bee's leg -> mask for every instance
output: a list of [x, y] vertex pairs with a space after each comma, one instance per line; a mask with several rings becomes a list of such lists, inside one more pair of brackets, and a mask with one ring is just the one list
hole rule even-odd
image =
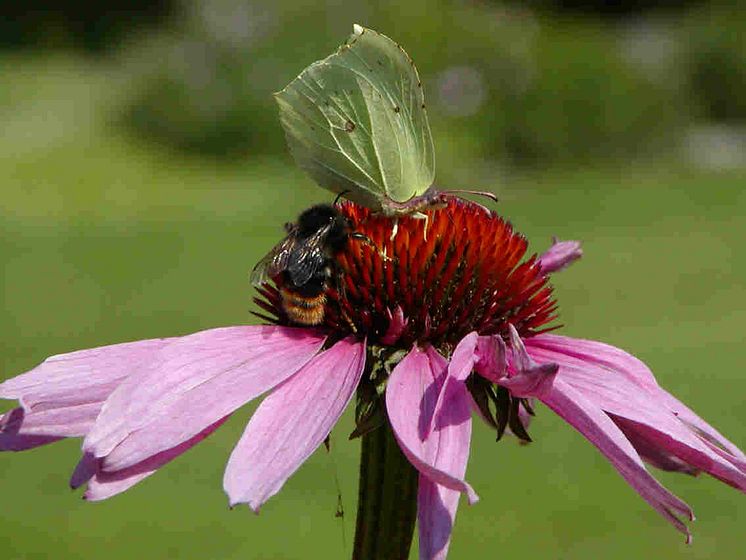
[[354, 232], [350, 234], [350, 238], [358, 240], [373, 248], [384, 261], [388, 261], [393, 260], [385, 254], [385, 250], [381, 250], [369, 237], [364, 234], [358, 232]]
[[[347, 297], [343, 281], [342, 280], [342, 274], [336, 268], [332, 273], [334, 277], [335, 285], [337, 291], [341, 297], [341, 301], [346, 301]], [[341, 315], [354, 334], [357, 334], [357, 329], [354, 323], [349, 316], [341, 304], [338, 307]]]

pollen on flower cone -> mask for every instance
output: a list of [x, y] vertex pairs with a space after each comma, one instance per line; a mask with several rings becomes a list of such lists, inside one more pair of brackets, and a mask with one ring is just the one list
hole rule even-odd
[[[405, 348], [416, 342], [429, 342], [437, 346], [454, 345], [470, 331], [507, 336], [507, 323], [512, 324], [522, 336], [528, 336], [547, 330], [545, 326], [556, 317], [552, 290], [534, 255], [526, 260], [527, 240], [514, 231], [509, 222], [481, 206], [463, 199], [449, 197], [445, 208], [426, 212], [427, 219], [413, 217], [387, 218], [348, 201], [339, 207], [350, 221], [355, 232], [365, 235], [371, 242], [350, 238], [344, 250], [337, 255], [335, 279], [329, 283], [323, 325], [342, 336], [351, 333], [367, 336], [370, 343], [376, 343], [386, 332], [392, 311], [400, 307], [408, 323], [396, 344]], [[281, 324], [285, 321], [277, 289], [265, 284], [257, 303], [276, 317]]]

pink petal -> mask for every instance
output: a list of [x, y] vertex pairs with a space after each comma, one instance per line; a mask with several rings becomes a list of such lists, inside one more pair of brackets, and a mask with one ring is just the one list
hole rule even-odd
[[20, 407], [13, 409], [0, 417], [0, 451], [18, 451], [28, 449], [56, 441], [64, 437], [79, 437], [84, 435], [92, 424], [101, 408], [101, 402], [71, 406], [55, 409], [42, 410], [38, 412], [26, 412]]
[[272, 326], [241, 326], [207, 330], [176, 339], [159, 351], [139, 374], [125, 379], [107, 400], [95, 424], [85, 439], [83, 449], [103, 459], [102, 469], [110, 472], [123, 470], [189, 440], [211, 425], [252, 399], [285, 380], [307, 363], [319, 350], [325, 339], [311, 330]]
[[680, 459], [671, 452], [662, 447], [658, 441], [654, 438], [649, 437], [643, 432], [637, 429], [637, 424], [624, 418], [612, 415], [611, 417], [615, 424], [621, 429], [625, 436], [631, 443], [643, 460], [652, 466], [662, 470], [673, 472], [678, 472], [695, 476], [699, 474], [701, 471]]
[[408, 319], [404, 317], [404, 314], [401, 306], [397, 306], [393, 313], [388, 309], [386, 310], [389, 317], [389, 324], [386, 332], [381, 339], [381, 344], [386, 345], [394, 345], [398, 340], [408, 325]]
[[89, 402], [88, 394], [107, 395], [122, 379], [135, 372], [159, 350], [174, 339], [150, 339], [77, 351], [50, 357], [37, 367], [25, 373], [0, 383], [0, 398], [21, 400], [27, 409], [32, 409], [43, 403], [55, 403], [63, 399], [66, 403], [76, 403]]
[[504, 378], [495, 380], [495, 382], [509, 389], [517, 397], [535, 397], [540, 399], [544, 395], [550, 392], [559, 368], [557, 364], [548, 359], [538, 365], [528, 353], [521, 338], [513, 325], [509, 324], [509, 328], [511, 344], [509, 375]]
[[454, 524], [460, 496], [460, 492], [442, 486], [431, 481], [427, 476], [420, 474], [418, 485], [418, 519], [419, 541], [419, 557], [423, 560], [444, 560], [447, 556], [452, 531]]
[[[650, 458], [652, 464], [664, 469], [694, 474], [699, 471], [705, 472], [741, 491], [746, 493], [746, 471], [743, 464], [726, 457], [724, 451], [719, 452], [700, 439], [685, 426], [675, 420], [653, 422], [644, 414], [628, 414], [624, 417], [610, 414], [611, 418], [629, 435], [633, 444], [643, 446], [637, 450], [645, 459]], [[638, 421], [629, 419], [635, 415]]]
[[695, 518], [689, 506], [667, 490], [646, 470], [635, 449], [609, 417], [594, 403], [564, 381], [558, 376], [550, 393], [540, 398], [544, 403], [567, 422], [575, 428], [601, 451], [621, 475], [638, 493], [644, 499], [676, 528], [687, 536], [687, 543], [692, 539], [687, 527], [676, 515], [686, 515], [691, 521]]
[[[386, 404], [389, 418], [396, 438], [403, 452], [414, 466], [430, 480], [453, 490], [467, 493], [470, 503], [476, 502], [478, 497], [469, 484], [463, 480], [468, 458], [471, 431], [470, 400], [464, 382], [454, 379], [446, 383], [448, 372], [447, 361], [431, 348], [424, 352], [415, 346], [394, 369], [389, 379], [386, 390]], [[443, 401], [435, 425], [432, 420], [438, 400]]]
[[[746, 471], [738, 467], [739, 457], [728, 458], [714, 451], [699, 435], [667, 408], [660, 398], [661, 390], [657, 388], [651, 390], [634, 383], [634, 377], [624, 374], [622, 369], [629, 359], [620, 360], [620, 369], [614, 369], [612, 363], [605, 361], [600, 365], [597, 361], [564, 354], [566, 348], [560, 351], [537, 347], [529, 340], [530, 352], [536, 359], [560, 363], [559, 377], [601, 408], [628, 434], [642, 456], [650, 459], [652, 464], [666, 466], [670, 469], [687, 472], [699, 470], [706, 472], [739, 489], [746, 491]], [[685, 464], [677, 466], [677, 461]]]
[[539, 262], [543, 273], [549, 274], [561, 271], [577, 260], [582, 257], [583, 253], [580, 242], [576, 241], [559, 241], [555, 238], [551, 247], [539, 257]]
[[63, 437], [83, 437], [92, 426], [101, 409], [103, 402], [126, 377], [137, 371], [172, 339], [153, 339], [83, 350], [51, 357], [29, 372], [10, 379], [0, 385], [0, 398], [20, 399], [23, 407], [8, 412], [0, 418], [0, 450], [18, 450], [27, 449], [55, 441]]
[[507, 371], [506, 348], [505, 344], [500, 336], [479, 336], [476, 350], [477, 360], [475, 367], [476, 371], [483, 377], [495, 383], [500, 379], [506, 376]]
[[0, 451], [22, 451], [51, 443], [59, 440], [63, 436], [43, 435], [34, 434], [32, 430], [25, 431], [24, 426], [26, 414], [22, 407], [17, 407], [0, 416]]
[[230, 457], [224, 477], [224, 488], [232, 505], [246, 502], [255, 512], [268, 499], [279, 491], [285, 482], [325, 439], [353, 396], [365, 366], [366, 344], [349, 337], [313, 358], [297, 373], [280, 386], [265, 399], [256, 411]]
[[86, 490], [83, 495], [83, 499], [93, 502], [105, 500], [121, 493], [129, 489], [138, 483], [147, 478], [155, 472], [155, 468], [151, 470], [139, 471], [129, 474], [131, 469], [127, 469], [113, 473], [106, 473], [99, 471], [88, 483]]
[[574, 357], [587, 363], [591, 363], [602, 369], [615, 372], [644, 388], [657, 400], [681, 420], [711, 442], [727, 450], [733, 456], [746, 461], [746, 454], [681, 402], [659, 386], [651, 371], [642, 361], [618, 348], [600, 342], [546, 334], [531, 338], [527, 342], [532, 348], [543, 349]]
[[69, 482], [71, 489], [76, 489], [90, 480], [95, 476], [99, 469], [100, 460], [89, 453], [84, 453], [74, 469]]
[[71, 485], [75, 482], [79, 482], [94, 471], [83, 497], [89, 501], [101, 501], [123, 492], [151, 475], [163, 466], [184, 453], [209, 436], [227, 420], [228, 415], [206, 428], [190, 439], [172, 448], [150, 457], [141, 463], [116, 472], [104, 472], [95, 468], [97, 461], [100, 468], [101, 459], [92, 461], [92, 455], [84, 456], [71, 479]]
[[599, 367], [626, 377], [632, 382], [655, 393], [659, 390], [659, 386], [651, 371], [642, 361], [618, 348], [600, 342], [549, 334], [544, 334], [526, 339], [527, 346], [533, 354], [533, 349], [543, 349], [567, 356], [576, 358], [583, 362], [592, 363]]
[[471, 332], [465, 336], [457, 345], [452, 354], [448, 367], [448, 374], [447, 379], [453, 381], [464, 382], [472, 371], [477, 358], [476, 353], [477, 342], [479, 338], [476, 332]]
[[[443, 423], [443, 416], [449, 414], [449, 398], [454, 399], [454, 395], [463, 393], [470, 398], [468, 391], [463, 391], [463, 384], [468, 376], [472, 372], [476, 358], [475, 354], [478, 340], [478, 336], [475, 331], [466, 335], [457, 345], [452, 354], [451, 359], [447, 366], [448, 370], [443, 379], [443, 383], [432, 416], [430, 427], [424, 435], [428, 437], [431, 431]], [[460, 384], [461, 389], [449, 387], [453, 383]], [[471, 399], [469, 401], [471, 410]]]
[[699, 435], [711, 443], [726, 450], [730, 456], [740, 460], [742, 465], [746, 461], [746, 454], [733, 443], [726, 438], [721, 434], [712, 426], [701, 418], [694, 412], [679, 400], [665, 390], [661, 388], [656, 396], [676, 417]]

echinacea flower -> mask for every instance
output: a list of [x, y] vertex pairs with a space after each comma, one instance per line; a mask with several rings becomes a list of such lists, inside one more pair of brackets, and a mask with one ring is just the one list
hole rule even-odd
[[51, 357], [31, 371], [0, 384], [0, 398], [19, 399], [21, 405], [0, 419], [0, 450], [24, 450], [68, 437], [83, 437], [83, 455], [70, 480], [74, 487], [87, 484], [85, 498], [98, 501], [126, 490], [215, 431], [241, 405], [267, 392], [230, 456], [223, 483], [231, 504], [246, 503], [257, 512], [325, 439], [356, 392], [358, 408], [356, 434], [366, 436], [390, 427], [401, 451], [417, 472], [417, 510], [421, 558], [445, 558], [461, 493], [474, 503], [478, 495], [465, 479], [473, 411], [501, 435], [507, 430], [528, 441], [527, 426], [535, 401], [542, 402], [594, 444], [638, 494], [689, 539], [685, 520], [694, 518], [690, 507], [663, 487], [644, 465], [691, 474], [703, 472], [746, 492], [746, 457], [736, 446], [658, 385], [649, 369], [633, 356], [606, 344], [551, 334], [557, 309], [547, 277], [581, 256], [577, 242], [557, 242], [543, 256], [526, 258], [527, 242], [508, 222], [476, 204], [451, 197], [444, 209], [430, 212], [427, 220], [399, 217], [396, 235], [392, 236], [392, 220], [347, 202], [339, 207], [370, 244], [350, 240], [337, 259], [337, 276], [327, 289], [323, 324], [313, 328], [289, 326], [277, 287], [265, 283], [257, 300], [270, 325], [217, 328], [186, 336], [120, 344]]

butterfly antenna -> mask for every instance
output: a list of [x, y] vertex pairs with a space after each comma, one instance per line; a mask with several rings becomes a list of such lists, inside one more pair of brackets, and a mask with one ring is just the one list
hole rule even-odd
[[481, 191], [458, 189], [450, 189], [452, 190], [440, 191], [448, 194], [470, 194], [474, 195], [481, 196], [488, 198], [494, 202], [498, 202], [499, 200], [497, 196], [494, 193], [486, 191]]

